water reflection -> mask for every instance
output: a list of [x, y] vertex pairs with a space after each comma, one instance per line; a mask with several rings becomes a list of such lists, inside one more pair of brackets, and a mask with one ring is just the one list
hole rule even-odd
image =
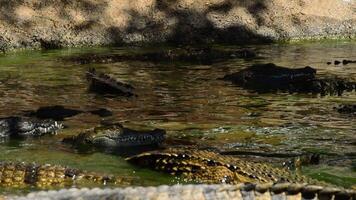
[[[42, 106], [61, 105], [74, 109], [91, 110], [102, 108], [109, 108], [115, 115], [106, 119], [121, 122], [126, 126], [152, 128], [165, 128], [169, 136], [190, 140], [203, 147], [214, 147], [225, 150], [238, 150], [280, 152], [303, 152], [307, 151], [338, 155], [340, 162], [332, 162], [342, 169], [340, 173], [348, 173], [349, 178], [356, 178], [356, 172], [351, 170], [355, 157], [349, 155], [355, 155], [356, 133], [355, 119], [338, 113], [332, 108], [340, 103], [356, 103], [356, 93], [347, 93], [342, 96], [320, 96], [288, 94], [259, 94], [250, 92], [218, 79], [228, 73], [235, 72], [251, 64], [270, 62], [283, 66], [298, 67], [310, 65], [316, 68], [320, 76], [336, 75], [356, 81], [355, 63], [344, 66], [327, 65], [326, 62], [337, 59], [355, 59], [356, 51], [356, 43], [327, 43], [321, 44], [256, 46], [250, 48], [255, 49], [261, 58], [253, 60], [233, 59], [207, 65], [190, 65], [186, 63], [156, 63], [133, 61], [126, 61], [109, 64], [98, 64], [78, 65], [61, 61], [57, 58], [88, 52], [113, 52], [122, 53], [129, 50], [124, 48], [110, 49], [78, 49], [44, 52], [18, 53], [0, 57], [0, 116], [20, 115], [25, 111], [34, 110]], [[86, 113], [82, 113], [63, 122], [70, 127], [57, 136], [46, 137], [21, 141], [4, 142], [0, 149], [2, 153], [1, 159], [47, 162], [71, 165], [124, 175], [132, 175], [133, 170], [140, 171], [116, 156], [101, 153], [91, 154], [79, 154], [58, 142], [63, 137], [76, 134], [83, 129], [96, 126], [103, 118]], [[90, 67], [94, 67], [134, 86], [138, 97], [134, 98], [107, 98], [88, 92], [84, 72]], [[143, 184], [171, 183], [169, 176], [159, 180], [151, 179]], [[144, 170], [138, 174], [145, 179], [152, 173]], [[239, 48], [231, 45], [223, 48]], [[329, 172], [336, 170], [332, 167]]]

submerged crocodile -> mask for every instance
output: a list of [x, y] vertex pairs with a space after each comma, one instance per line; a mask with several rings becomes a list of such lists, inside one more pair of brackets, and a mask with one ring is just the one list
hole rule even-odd
[[325, 78], [321, 79], [316, 77], [316, 70], [308, 66], [303, 68], [291, 69], [279, 66], [272, 63], [267, 64], [259, 64], [253, 65], [239, 72], [227, 75], [222, 79], [230, 81], [242, 87], [260, 92], [265, 92], [284, 91], [292, 93], [315, 93], [323, 95], [329, 94], [332, 95], [340, 95], [347, 91], [354, 91], [356, 88], [356, 82], [351, 82], [338, 78]]
[[128, 54], [119, 54], [115, 53], [107, 54], [84, 54], [79, 56], [67, 58], [63, 59], [80, 64], [97, 63], [111, 63], [131, 60], [134, 61], [167, 62], [177, 61], [180, 62], [186, 62], [202, 64], [210, 64], [215, 61], [230, 59], [235, 58], [243, 58], [247, 59], [256, 57], [256, 53], [248, 49], [232, 50], [221, 50], [214, 48], [210, 46], [202, 47], [196, 47], [184, 46], [186, 47], [167, 48], [169, 49], [162, 48], [152, 51], [139, 53], [131, 52]]
[[0, 137], [17, 136], [21, 137], [30, 136], [39, 136], [50, 133], [55, 133], [59, 130], [63, 128], [62, 124], [56, 121], [52, 120], [41, 120], [33, 118], [17, 117], [7, 117], [5, 118], [0, 118]]
[[109, 189], [87, 189], [89, 188], [78, 189], [74, 188], [70, 189], [64, 189], [57, 191], [49, 191], [33, 192], [24, 196], [9, 196], [4, 198], [8, 200], [25, 200], [29, 199], [44, 200], [52, 199], [53, 200], [75, 200], [79, 199], [83, 200], [106, 199], [144, 200], [165, 200], [169, 199], [180, 200], [213, 200], [217, 199], [222, 200], [283, 200], [305, 200], [309, 199], [318, 200], [356, 200], [356, 190], [349, 190], [311, 185], [284, 183], [278, 183], [276, 184], [247, 184], [229, 185], [225, 184], [213, 185], [203, 185], [199, 184], [193, 185], [176, 185], [170, 186], [164, 185], [156, 187], [133, 187]]
[[111, 176], [102, 175], [97, 173], [92, 172], [88, 172], [78, 169], [65, 167], [58, 165], [43, 164], [45, 165], [30, 164], [21, 162], [12, 162], [0, 161], [0, 186], [5, 187], [20, 187], [33, 186], [43, 188], [43, 187], [60, 186], [66, 186], [79, 185], [86, 182], [104, 184], [124, 184], [129, 182], [129, 179]]
[[134, 89], [131, 85], [123, 83], [120, 82], [111, 77], [110, 76], [103, 73], [97, 73], [95, 69], [94, 68], [90, 69], [86, 72], [87, 81], [88, 80], [90, 85], [88, 90], [101, 94], [109, 94], [127, 96], [132, 96], [134, 95], [133, 91]]
[[200, 183], [227, 183], [231, 184], [244, 183], [248, 182], [253, 183], [283, 182], [321, 184], [315, 180], [309, 178], [296, 173], [295, 174], [284, 168], [276, 168], [264, 163], [256, 163], [229, 156], [224, 156], [213, 152], [198, 150], [170, 148], [165, 150], [147, 152], [130, 157], [126, 159], [129, 162], [143, 166], [149, 167], [176, 175], [180, 175], [185, 181], [192, 181]]
[[158, 146], [164, 141], [165, 137], [165, 131], [161, 129], [156, 129], [148, 131], [138, 131], [123, 127], [121, 124], [110, 124], [112, 125], [101, 126], [90, 129], [76, 136], [69, 137], [64, 139], [63, 142], [72, 144], [77, 146], [80, 145], [84, 145], [104, 148], [108, 149], [112, 149], [125, 147], [136, 146]]

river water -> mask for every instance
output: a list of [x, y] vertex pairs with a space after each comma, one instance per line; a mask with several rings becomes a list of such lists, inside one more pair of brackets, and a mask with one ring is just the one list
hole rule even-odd
[[[115, 114], [107, 119], [85, 113], [64, 120], [64, 124], [68, 127], [57, 135], [21, 140], [3, 140], [0, 146], [0, 160], [10, 160], [58, 164], [138, 179], [136, 185], [171, 184], [181, 182], [173, 177], [130, 165], [121, 156], [98, 152], [80, 152], [60, 142], [63, 137], [77, 134], [84, 129], [96, 126], [103, 120], [109, 120], [121, 123], [125, 126], [138, 129], [164, 128], [167, 132], [169, 138], [178, 139], [202, 148], [210, 148], [224, 151], [292, 154], [309, 153], [318, 153], [323, 154], [321, 164], [303, 167], [303, 173], [342, 186], [349, 187], [356, 184], [356, 117], [340, 114], [333, 108], [341, 103], [356, 103], [356, 93], [346, 93], [342, 96], [322, 96], [307, 94], [259, 94], [248, 91], [218, 79], [229, 73], [238, 71], [251, 64], [272, 62], [278, 65], [294, 68], [308, 65], [317, 69], [319, 77], [336, 76], [346, 78], [356, 81], [356, 64], [342, 65], [326, 65], [328, 61], [347, 59], [356, 60], [356, 42], [327, 42], [323, 43], [247, 46], [217, 46], [217, 48], [234, 49], [247, 48], [257, 52], [259, 58], [247, 60], [237, 58], [215, 62], [210, 65], [200, 65], [187, 62], [153, 62], [125, 61], [107, 64], [93, 64], [81, 65], [62, 61], [61, 58], [88, 53], [124, 53], [143, 50], [137, 47], [113, 48], [89, 48], [22, 52], [0, 55], [0, 117], [20, 115], [29, 110], [34, 110], [42, 106], [57, 105], [84, 110], [92, 110], [98, 108], [107, 108]], [[135, 87], [135, 91], [138, 97], [132, 98], [119, 97], [109, 98], [88, 92], [85, 72], [89, 67], [93, 67]], [[251, 159], [259, 159], [279, 165], [290, 158], [254, 157]], [[25, 192], [32, 189], [16, 189], [2, 188], [1, 193]]]

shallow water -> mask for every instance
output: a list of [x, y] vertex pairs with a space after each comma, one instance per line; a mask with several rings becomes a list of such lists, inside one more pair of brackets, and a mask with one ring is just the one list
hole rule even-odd
[[[326, 65], [328, 61], [347, 59], [356, 60], [356, 46], [354, 42], [338, 43], [321, 43], [286, 45], [244, 46], [257, 52], [260, 58], [251, 60], [234, 59], [217, 62], [210, 65], [197, 65], [184, 62], [176, 63], [164, 62], [160, 63], [129, 61], [106, 64], [97, 64], [79, 65], [61, 61], [62, 57], [77, 55], [89, 52], [103, 53], [108, 52], [122, 53], [143, 50], [139, 48], [98, 48], [23, 52], [0, 55], [0, 117], [19, 115], [28, 110], [34, 110], [41, 106], [58, 105], [84, 110], [92, 110], [98, 108], [106, 108], [114, 112], [114, 116], [104, 120], [113, 120], [129, 127], [141, 129], [158, 128], [166, 129], [169, 137], [187, 140], [201, 147], [215, 148], [225, 151], [239, 151], [279, 153], [299, 153], [312, 152], [326, 155], [321, 165], [304, 168], [304, 172], [314, 177], [347, 187], [356, 184], [356, 121], [354, 117], [337, 113], [333, 108], [340, 103], [356, 103], [356, 93], [346, 93], [342, 96], [320, 96], [308, 94], [257, 94], [217, 79], [228, 73], [237, 71], [251, 64], [271, 62], [281, 66], [295, 67], [314, 66], [320, 76], [338, 76], [356, 81], [356, 64], [351, 64], [344, 66]], [[0, 147], [0, 160], [12, 160], [32, 162], [61, 164], [84, 169], [138, 178], [137, 185], [170, 184], [180, 182], [169, 176], [138, 168], [128, 164], [119, 156], [102, 153], [80, 153], [59, 142], [63, 137], [76, 134], [82, 130], [98, 125], [102, 118], [85, 113], [65, 120], [65, 125], [69, 127], [56, 135], [18, 141], [3, 141]], [[125, 98], [121, 97], [109, 98], [88, 92], [84, 73], [90, 67], [94, 67], [99, 71], [105, 72], [122, 81], [132, 84], [136, 89], [137, 98]], [[278, 164], [289, 158], [282, 158], [277, 161], [272, 158], [261, 158]], [[218, 46], [217, 48], [239, 49], [243, 47], [235, 46]], [[26, 191], [2, 189], [2, 193]]]

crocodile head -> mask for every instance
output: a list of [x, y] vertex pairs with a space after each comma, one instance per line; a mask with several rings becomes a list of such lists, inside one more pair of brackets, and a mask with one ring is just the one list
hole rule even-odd
[[63, 124], [53, 120], [40, 120], [32, 118], [14, 117], [7, 117], [9, 118], [4, 118], [0, 119], [0, 135], [3, 136], [11, 136], [9, 135], [18, 136], [39, 136], [50, 133], [56, 133], [57, 130], [64, 128]]
[[62, 141], [69, 143], [77, 145], [92, 145], [98, 147], [111, 148], [115, 148], [135, 146], [147, 146], [160, 145], [164, 141], [165, 137], [165, 131], [161, 129], [156, 129], [149, 131], [138, 131], [126, 128], [125, 128], [119, 124], [107, 126], [102, 126], [91, 129], [79, 134], [78, 136], [74, 136], [69, 138], [66, 138]]

